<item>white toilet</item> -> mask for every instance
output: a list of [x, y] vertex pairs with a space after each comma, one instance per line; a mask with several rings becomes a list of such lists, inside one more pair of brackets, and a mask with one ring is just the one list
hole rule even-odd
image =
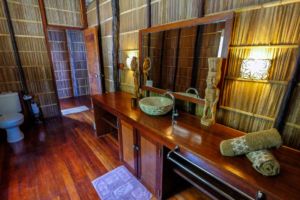
[[8, 143], [12, 143], [17, 142], [23, 139], [24, 135], [20, 129], [19, 126], [24, 122], [24, 118], [23, 114], [20, 113], [22, 110], [20, 102], [18, 93], [1, 93], [0, 96], [0, 127], [1, 129], [5, 129], [7, 133], [7, 139]]

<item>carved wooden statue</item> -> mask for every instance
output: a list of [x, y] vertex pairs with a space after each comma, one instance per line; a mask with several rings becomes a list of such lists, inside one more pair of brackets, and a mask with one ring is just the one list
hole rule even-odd
[[130, 64], [130, 65], [132, 72], [133, 70], [134, 84], [134, 91], [135, 97], [137, 97], [138, 99], [139, 95], [139, 69], [137, 59], [138, 58], [134, 56], [134, 58], [133, 56]]
[[219, 94], [220, 92], [217, 86], [221, 78], [221, 76], [222, 58], [208, 58], [208, 61], [209, 69], [206, 81], [207, 85], [207, 86], [205, 90], [205, 104], [203, 112], [203, 115], [201, 119], [201, 124], [205, 125], [206, 126], [210, 126], [214, 124], [215, 123], [215, 119], [217, 103], [219, 99]]
[[147, 57], [144, 59], [143, 68], [143, 73], [144, 77], [143, 81], [144, 79], [144, 84], [146, 84], [147, 79], [148, 81], [149, 72], [151, 68], [151, 61], [149, 57]]

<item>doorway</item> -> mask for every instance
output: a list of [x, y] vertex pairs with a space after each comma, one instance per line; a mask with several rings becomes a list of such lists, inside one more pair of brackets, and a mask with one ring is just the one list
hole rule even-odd
[[54, 73], [61, 110], [70, 109], [84, 106], [91, 109], [90, 92], [87, 64], [85, 43], [83, 31], [79, 30], [51, 29], [49, 29], [48, 32], [49, 43], [51, 52], [51, 58], [53, 63]]

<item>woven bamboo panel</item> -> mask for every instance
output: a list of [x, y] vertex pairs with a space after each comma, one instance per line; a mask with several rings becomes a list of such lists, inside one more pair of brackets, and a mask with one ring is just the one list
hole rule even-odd
[[258, 5], [264, 3], [275, 1], [277, 0], [221, 0], [223, 1], [217, 0], [206, 0], [205, 3], [205, 14], [209, 14], [223, 11], [241, 8], [249, 6]]
[[66, 26], [77, 27], [82, 27], [83, 25], [81, 19], [80, 0], [71, 0], [73, 1], [67, 0], [44, 0], [45, 4], [47, 19], [49, 24]]
[[[291, 4], [239, 12], [236, 15], [232, 37], [231, 48], [229, 53], [228, 72], [227, 72], [223, 94], [218, 113], [218, 122], [234, 128], [248, 132], [266, 129], [271, 127], [278, 112], [281, 101], [286, 89], [287, 81], [289, 80], [295, 64], [297, 49], [291, 46], [279, 46], [283, 45], [299, 44], [300, 38], [299, 28], [300, 24], [299, 3]], [[271, 59], [271, 66], [269, 72], [268, 81], [247, 81], [240, 79], [240, 67], [243, 59], [252, 58]], [[299, 130], [295, 126], [287, 125], [283, 134], [285, 144], [294, 146], [299, 144], [300, 139], [295, 140], [299, 134]], [[289, 123], [298, 123], [296, 119], [299, 114], [298, 110], [293, 106], [289, 119]], [[224, 8], [213, 8], [214, 12], [225, 10], [231, 8], [245, 6], [236, 4], [234, 5], [223, 4]], [[254, 1], [248, 1], [247, 5], [254, 5], [262, 2]], [[270, 46], [254, 47], [260, 45], [272, 45]]]
[[26, 81], [28, 86], [29, 92], [35, 96], [35, 100], [39, 102], [41, 106], [44, 117], [48, 117], [57, 116], [59, 113], [57, 102], [55, 96], [55, 91], [52, 80], [52, 75], [51, 73], [49, 59], [45, 43], [43, 28], [37, 0], [26, 0], [21, 1], [8, 1], [9, 9], [12, 17], [13, 27], [15, 31], [17, 43]]
[[96, 1], [94, 1], [88, 5], [87, 8], [87, 18], [88, 26], [91, 27], [96, 26], [98, 25], [97, 18], [96, 5]]
[[246, 132], [250, 132], [259, 130], [263, 130], [271, 128], [273, 124], [273, 121], [267, 120], [249, 115], [241, 114], [236, 112], [232, 112], [228, 110], [223, 109], [219, 109], [217, 115], [217, 119], [218, 123], [225, 124], [229, 124], [232, 128], [240, 130]]
[[[184, 0], [186, 1], [178, 0], [161, 0], [160, 3], [160, 11], [161, 20], [162, 24], [168, 23], [176, 21], [194, 18], [199, 16], [199, 8], [201, 7], [200, 2], [199, 0]], [[157, 16], [153, 16], [154, 18]]]
[[268, 8], [249, 11], [243, 12], [236, 15], [234, 28], [232, 37], [233, 37], [231, 45], [246, 45], [273, 44], [295, 44], [300, 43], [300, 11], [300, 3], [295, 3], [282, 6], [277, 6]]
[[18, 72], [13, 53], [13, 50], [11, 40], [9, 35], [8, 28], [5, 15], [4, 12], [2, 1], [0, 3], [0, 18], [1, 16], [0, 23], [0, 92], [17, 91], [21, 90], [21, 85]]

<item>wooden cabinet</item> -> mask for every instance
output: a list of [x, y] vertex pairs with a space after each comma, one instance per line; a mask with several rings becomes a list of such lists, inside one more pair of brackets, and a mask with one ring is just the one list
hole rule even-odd
[[162, 167], [161, 152], [161, 146], [155, 142], [145, 137], [141, 132], [139, 135], [139, 143], [140, 141], [139, 150], [139, 177], [144, 184], [155, 196], [160, 197], [161, 191], [160, 184], [161, 186], [161, 171]]
[[121, 120], [120, 133], [120, 141], [121, 159], [124, 163], [124, 164], [134, 175], [140, 179], [143, 184], [147, 187], [149, 191], [159, 199], [161, 194], [161, 172], [162, 166], [161, 151], [162, 147], [157, 143], [146, 137], [144, 131], [138, 131], [131, 125], [125, 121]]
[[136, 145], [136, 132], [132, 126], [126, 122], [122, 120], [121, 119], [120, 142], [121, 158], [125, 165], [133, 174], [137, 176], [137, 172]]

